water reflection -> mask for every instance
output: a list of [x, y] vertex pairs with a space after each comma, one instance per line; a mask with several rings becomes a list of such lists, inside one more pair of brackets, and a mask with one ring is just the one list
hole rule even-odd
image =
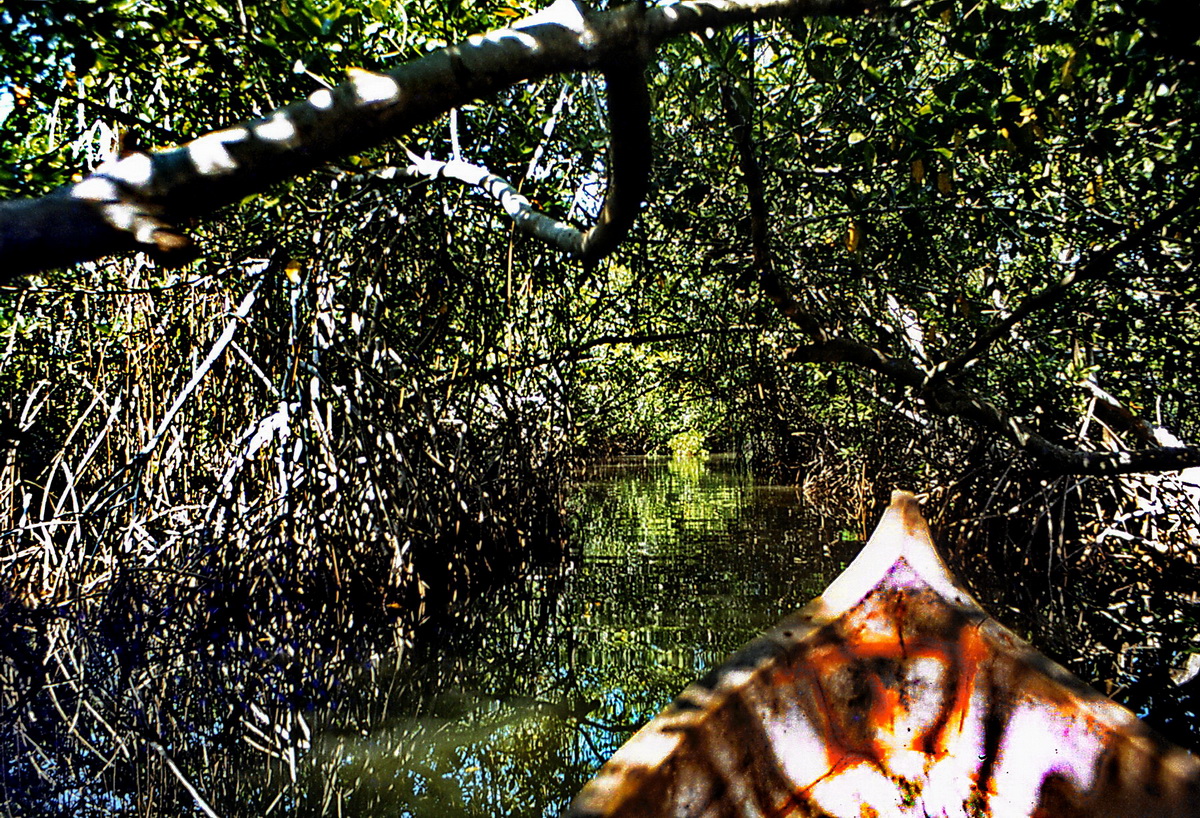
[[634, 460], [593, 467], [578, 480], [573, 500], [573, 558], [567, 565], [547, 567], [439, 621], [430, 620], [408, 651], [364, 675], [338, 709], [327, 715], [309, 753], [303, 802], [311, 813], [412, 816], [556, 815], [611, 752], [689, 683], [759, 631], [821, 591], [857, 549], [837, 532], [800, 516], [792, 489], [757, 484], [729, 461], [677, 463]]

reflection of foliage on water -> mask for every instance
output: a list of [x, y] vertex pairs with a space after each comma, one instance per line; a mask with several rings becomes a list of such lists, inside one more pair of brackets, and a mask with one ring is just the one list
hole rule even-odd
[[579, 737], [579, 722], [595, 705], [579, 698], [570, 673], [570, 620], [561, 603], [566, 579], [565, 564], [539, 567], [523, 581], [498, 588], [446, 614], [430, 617], [417, 628], [412, 647], [379, 663], [347, 686], [336, 707], [320, 716], [322, 725], [305, 765], [304, 802], [313, 812], [334, 813], [333, 803], [346, 814], [369, 815], [488, 816], [538, 814], [537, 805], [554, 804], [565, 787], [573, 792], [598, 763], [593, 750]]
[[579, 483], [576, 492], [574, 528], [593, 554], [624, 553], [627, 549], [627, 526], [637, 527], [641, 541], [639, 549], [647, 553], [661, 553], [688, 541], [689, 536], [721, 533], [741, 518], [745, 504], [744, 489], [749, 483], [749, 476], [711, 470], [707, 461], [694, 458], [663, 460], [656, 468], [641, 468], [637, 460], [625, 465], [591, 466], [592, 473], [603, 476], [622, 470], [626, 478], [619, 481], [588, 482], [586, 475]]
[[667, 461], [647, 467], [635, 464], [608, 467], [622, 473], [621, 479], [581, 483], [573, 505], [575, 534], [584, 545], [590, 568], [576, 579], [580, 610], [578, 638], [597, 668], [624, 668], [623, 672], [594, 683], [616, 685], [605, 699], [601, 717], [612, 723], [638, 722], [654, 714], [684, 687], [778, 617], [816, 595], [840, 566], [818, 545], [815, 522], [802, 516], [794, 492], [758, 485], [730, 461], [712, 460], [703, 465]]
[[305, 804], [339, 803], [351, 814], [438, 816], [554, 815], [609, 754], [680, 691], [783, 612], [816, 593], [848, 554], [826, 555], [797, 511], [793, 491], [758, 485], [726, 464], [689, 466], [633, 461], [591, 469], [581, 477], [571, 501], [578, 562], [568, 573], [553, 565], [420, 625], [413, 648], [375, 668], [345, 690], [337, 708], [324, 714], [307, 767]]

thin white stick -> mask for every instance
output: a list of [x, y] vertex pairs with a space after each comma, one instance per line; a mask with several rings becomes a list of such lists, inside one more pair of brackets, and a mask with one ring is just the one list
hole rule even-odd
[[138, 453], [138, 458], [145, 458], [152, 453], [189, 397], [232, 341], [240, 320], [246, 317], [255, 300], [258, 284], [246, 295], [205, 359], [193, 374], [191, 379], [181, 391], [163, 418], [154, 434]]
[[220, 818], [209, 805], [198, 791], [187, 779], [168, 755], [162, 745], [152, 740], [151, 745], [159, 754], [167, 766], [193, 798], [197, 805], [208, 818]]

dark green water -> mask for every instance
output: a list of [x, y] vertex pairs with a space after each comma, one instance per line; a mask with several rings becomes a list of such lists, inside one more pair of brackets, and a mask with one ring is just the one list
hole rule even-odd
[[451, 616], [429, 622], [410, 646], [357, 681], [337, 711], [324, 715], [302, 770], [305, 805], [322, 814], [425, 816], [555, 816], [610, 753], [692, 681], [762, 629], [820, 592], [858, 549], [837, 527], [802, 517], [793, 489], [756, 483], [726, 460], [674, 463], [636, 460], [592, 467], [578, 482], [571, 502], [574, 519], [571, 559], [463, 606]]

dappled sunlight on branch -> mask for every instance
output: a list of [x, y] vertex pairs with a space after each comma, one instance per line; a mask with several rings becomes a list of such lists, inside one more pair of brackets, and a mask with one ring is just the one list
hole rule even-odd
[[541, 213], [508, 180], [490, 173], [487, 169], [458, 160], [439, 162], [407, 152], [412, 165], [406, 171], [411, 175], [452, 178], [482, 189], [498, 202], [507, 214], [521, 230], [587, 262], [593, 262], [615, 250], [632, 226], [647, 191], [651, 163], [650, 102], [642, 65], [635, 62], [629, 66], [605, 71], [610, 132], [614, 140], [610, 153], [610, 177], [608, 194], [595, 226], [584, 232]]
[[662, 41], [691, 32], [754, 20], [806, 14], [859, 14], [875, 6], [875, 0], [774, 0], [676, 3], [644, 10], [636, 3], [605, 12], [586, 13], [574, 0], [558, 0], [549, 8], [505, 30], [471, 38], [386, 73], [350, 69], [348, 80], [259, 119], [208, 134], [178, 148], [131, 156], [103, 166], [82, 182], [43, 199], [0, 202], [0, 258], [4, 263], [3, 278], [134, 249], [151, 249], [177, 261], [188, 245], [176, 225], [328, 161], [405, 132], [467, 102], [492, 95], [512, 85], [555, 73], [602, 71], [609, 85], [609, 115], [613, 126], [609, 196], [597, 226], [579, 238], [532, 218], [517, 221], [586, 260], [612, 252], [627, 232], [644, 198], [649, 170], [649, 102], [641, 69]]

